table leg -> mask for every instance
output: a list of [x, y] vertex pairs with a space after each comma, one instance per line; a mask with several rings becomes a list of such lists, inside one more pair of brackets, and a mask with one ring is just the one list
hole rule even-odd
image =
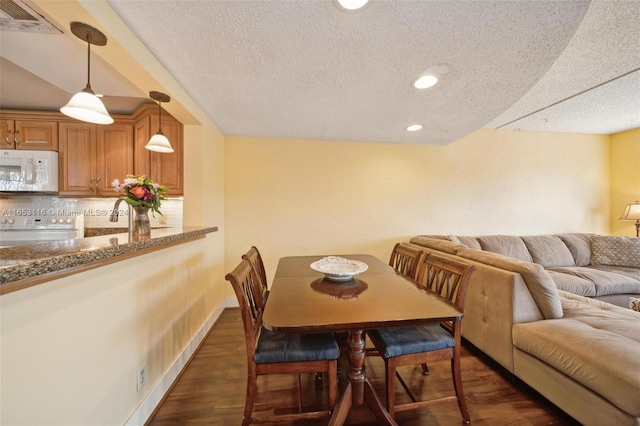
[[375, 392], [372, 385], [365, 375], [365, 347], [364, 334], [363, 330], [357, 330], [355, 331], [349, 331], [348, 342], [347, 355], [349, 362], [349, 369], [347, 373], [348, 382], [343, 391], [330, 420], [329, 425], [332, 426], [343, 425], [352, 405], [366, 405], [378, 419], [384, 424], [392, 426], [397, 426], [396, 422], [390, 415]]

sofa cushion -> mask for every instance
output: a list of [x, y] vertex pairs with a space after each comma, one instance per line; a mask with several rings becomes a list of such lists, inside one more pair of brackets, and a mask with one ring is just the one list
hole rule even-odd
[[627, 237], [621, 236], [598, 236], [596, 235], [591, 238], [592, 244], [592, 252], [591, 263], [596, 264], [622, 266], [640, 268], [640, 238]]
[[456, 241], [468, 247], [473, 249], [482, 250], [482, 248], [480, 244], [476, 238], [475, 237], [459, 236], [452, 236], [454, 235], [450, 236], [451, 240], [452, 241]]
[[565, 244], [573, 256], [574, 260], [576, 266], [585, 266], [590, 264], [591, 256], [591, 238], [593, 234], [575, 233], [566, 233], [557, 235]]
[[541, 236], [524, 236], [522, 239], [528, 250], [534, 262], [546, 268], [552, 267], [574, 266], [575, 262], [573, 257], [568, 248], [561, 239], [555, 236], [547, 235]]
[[595, 286], [596, 296], [611, 294], [630, 293], [640, 293], [640, 281], [631, 277], [621, 274], [616, 271], [610, 271], [589, 267], [558, 267], [556, 268], [550, 268], [550, 271], [566, 274], [581, 278], [592, 282]]
[[469, 249], [458, 250], [457, 255], [464, 258], [520, 274], [543, 317], [547, 319], [562, 318], [563, 314], [557, 287], [546, 270], [539, 265], [534, 263], [524, 262], [508, 257], [494, 253]]
[[477, 239], [483, 250], [520, 260], [526, 262], [532, 262], [533, 260], [526, 246], [520, 236], [500, 235], [478, 236]]
[[619, 266], [601, 265], [589, 265], [588, 267], [591, 269], [607, 271], [626, 276], [634, 279], [640, 282], [640, 268], [635, 268]]
[[513, 338], [514, 346], [548, 364], [597, 393], [623, 411], [640, 418], [640, 356], [640, 313], [605, 303], [560, 291], [560, 297], [565, 314], [562, 320], [545, 320], [513, 325]]
[[556, 271], [552, 267], [551, 269], [547, 269], [547, 271], [558, 288], [560, 290], [587, 297], [592, 297], [596, 296], [596, 289], [595, 284], [591, 281], [572, 274]]

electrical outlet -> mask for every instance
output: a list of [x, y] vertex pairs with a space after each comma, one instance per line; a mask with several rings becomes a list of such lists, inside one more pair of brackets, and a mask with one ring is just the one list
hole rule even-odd
[[146, 364], [143, 364], [137, 371], [136, 376], [137, 386], [137, 390], [139, 393], [146, 383], [147, 374], [146, 369]]

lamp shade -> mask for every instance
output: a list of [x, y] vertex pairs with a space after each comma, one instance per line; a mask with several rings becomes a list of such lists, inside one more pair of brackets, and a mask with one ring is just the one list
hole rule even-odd
[[167, 137], [163, 134], [160, 129], [155, 135], [153, 135], [149, 141], [145, 146], [146, 149], [152, 151], [163, 153], [173, 153], [174, 151]]
[[84, 90], [75, 94], [67, 104], [60, 109], [62, 113], [70, 117], [83, 121], [98, 124], [111, 124], [115, 121], [109, 114], [101, 100], [89, 90], [85, 89]]
[[640, 220], [640, 201], [636, 201], [635, 203], [629, 204], [626, 207], [619, 220], [631, 220], [635, 221]]

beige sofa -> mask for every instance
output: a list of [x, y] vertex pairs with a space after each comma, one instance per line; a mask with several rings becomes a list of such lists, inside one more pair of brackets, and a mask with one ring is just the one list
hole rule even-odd
[[[523, 237], [507, 236], [468, 237], [452, 236], [417, 236], [407, 242], [447, 257], [460, 258], [476, 265], [466, 297], [463, 336], [504, 367], [584, 425], [640, 425], [640, 313], [596, 299], [596, 297], [618, 301], [640, 294], [640, 287], [634, 287], [633, 279], [640, 278], [640, 269], [628, 266], [607, 265], [603, 263], [627, 263], [627, 260], [593, 259], [592, 242], [595, 236], [587, 234], [565, 234], [552, 236]], [[555, 252], [561, 242], [572, 258], [571, 265], [565, 251]], [[607, 275], [619, 273], [632, 280]], [[600, 275], [609, 279], [595, 282]], [[591, 264], [592, 259], [602, 263]], [[596, 256], [601, 251], [596, 247]]]

